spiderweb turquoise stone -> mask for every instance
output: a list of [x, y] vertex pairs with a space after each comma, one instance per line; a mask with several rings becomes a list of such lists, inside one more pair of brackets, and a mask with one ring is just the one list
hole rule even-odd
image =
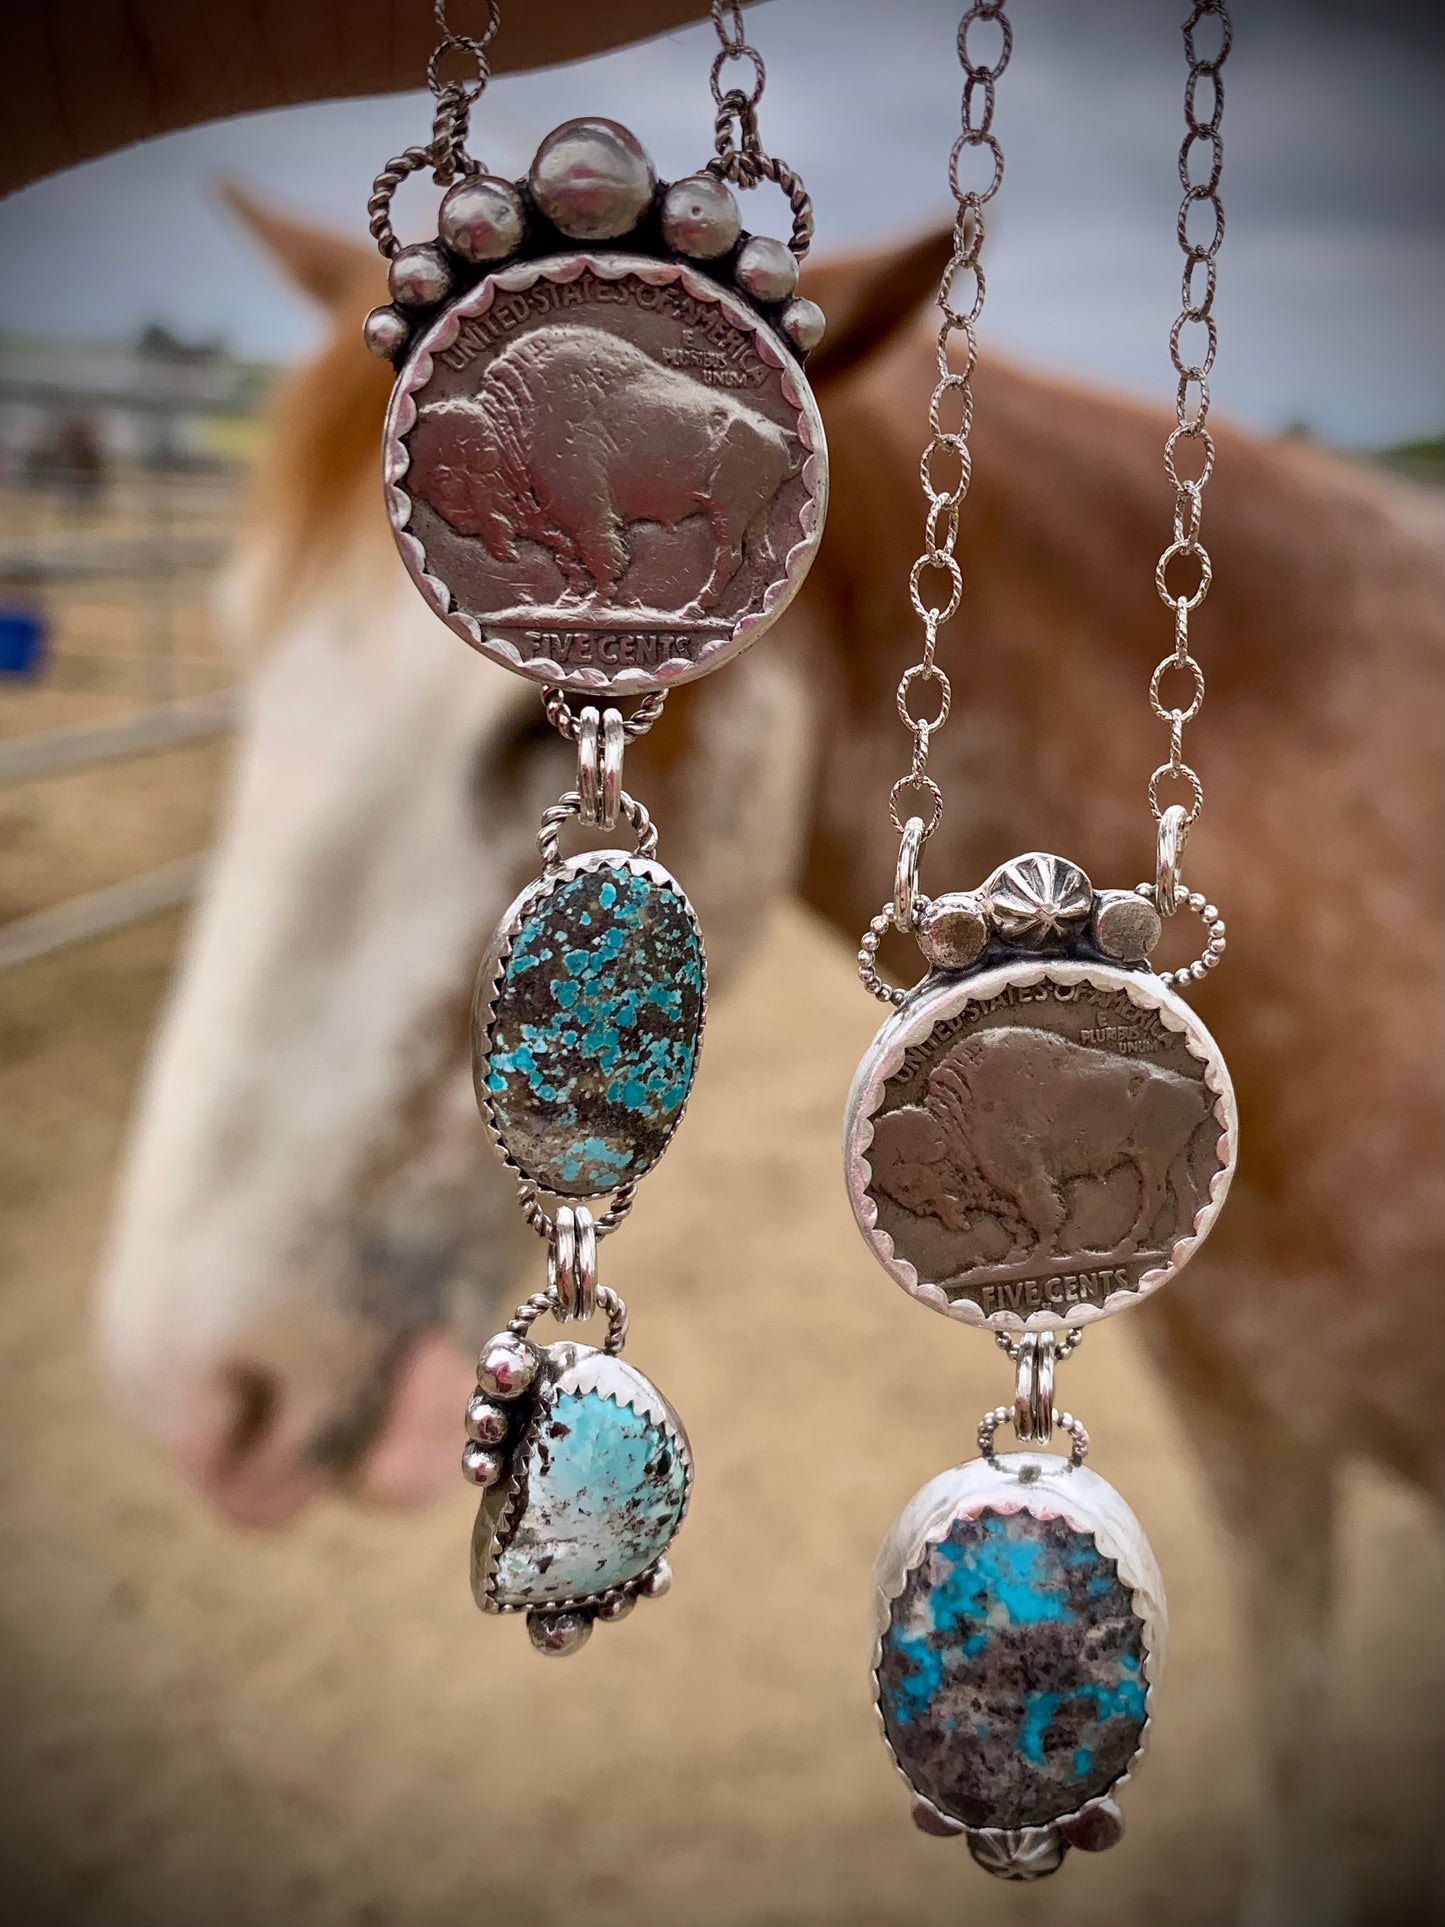
[[495, 1595], [500, 1604], [540, 1605], [599, 1592], [642, 1574], [661, 1556], [677, 1532], [687, 1499], [687, 1464], [682, 1452], [659, 1422], [593, 1390], [560, 1393], [531, 1448], [526, 1465], [524, 1509], [510, 1541], [498, 1559]]
[[686, 900], [676, 888], [620, 866], [582, 871], [560, 884], [538, 903], [512, 944], [497, 992], [483, 1071], [484, 1090], [498, 1135], [521, 1172], [558, 1196], [592, 1197], [640, 1177], [659, 1158], [681, 1115], [695, 1072], [703, 1009], [704, 965], [700, 936]]
[[986, 1511], [957, 1520], [909, 1576], [893, 1608], [878, 1667], [879, 1703], [891, 1745], [913, 1784], [942, 1811], [969, 1826], [1013, 1829], [1044, 1824], [1107, 1792], [1129, 1766], [1146, 1722], [1143, 1627], [1114, 1561], [1102, 1556], [1093, 1537], [1056, 1518]]

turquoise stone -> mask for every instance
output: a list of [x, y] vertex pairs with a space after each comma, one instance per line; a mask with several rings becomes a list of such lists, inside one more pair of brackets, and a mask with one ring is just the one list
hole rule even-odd
[[1027, 1512], [985, 1512], [958, 1520], [913, 1570], [893, 1607], [878, 1666], [879, 1702], [890, 1743], [913, 1784], [943, 1812], [973, 1827], [1012, 1829], [1047, 1824], [1106, 1792], [1129, 1767], [1146, 1722], [1143, 1627], [1114, 1561], [1101, 1554], [1092, 1535]]
[[512, 943], [496, 994], [478, 1081], [499, 1138], [522, 1173], [559, 1197], [592, 1197], [639, 1178], [656, 1162], [678, 1122], [695, 1074], [703, 1011], [705, 976], [700, 935], [686, 899], [676, 887], [618, 865], [578, 871], [538, 901]]
[[528, 1453], [521, 1515], [498, 1561], [494, 1595], [500, 1604], [540, 1605], [593, 1594], [642, 1575], [661, 1556], [677, 1532], [688, 1497], [688, 1464], [685, 1450], [658, 1420], [592, 1390], [559, 1392]]

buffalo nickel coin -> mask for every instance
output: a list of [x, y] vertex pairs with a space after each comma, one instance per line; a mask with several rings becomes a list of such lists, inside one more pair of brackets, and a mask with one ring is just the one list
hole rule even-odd
[[1174, 1275], [1206, 1236], [1224, 1200], [1236, 1156], [1237, 1123], [1232, 1088], [1221, 1054], [1194, 1012], [1154, 975], [1096, 964], [1022, 961], [985, 969], [971, 977], [928, 980], [882, 1028], [855, 1078], [845, 1125], [845, 1163], [855, 1217], [877, 1256], [897, 1282], [924, 1303], [965, 1322], [1007, 1329], [1055, 1329], [1089, 1322], [1138, 1301]]
[[465, 640], [500, 663], [542, 682], [581, 691], [650, 691], [697, 678], [747, 645], [781, 614], [805, 576], [820, 539], [826, 500], [826, 449], [818, 410], [797, 360], [748, 304], [688, 265], [619, 253], [574, 253], [518, 264], [488, 276], [445, 311], [417, 341], [400, 372], [388, 414], [384, 457], [388, 509], [404, 561], [430, 605]]

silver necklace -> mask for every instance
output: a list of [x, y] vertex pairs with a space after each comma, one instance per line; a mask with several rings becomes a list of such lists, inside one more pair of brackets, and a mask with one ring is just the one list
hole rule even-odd
[[[479, 35], [453, 34], [437, 0], [441, 39], [427, 70], [436, 105], [432, 139], [387, 163], [370, 198], [371, 230], [389, 265], [391, 302], [367, 317], [367, 345], [397, 368], [382, 449], [387, 505], [401, 556], [428, 606], [482, 656], [538, 684], [547, 718], [577, 750], [576, 783], [541, 817], [541, 873], [508, 910], [481, 961], [471, 1024], [476, 1098], [494, 1147], [516, 1176], [520, 1209], [547, 1246], [547, 1281], [481, 1351], [462, 1467], [482, 1495], [472, 1542], [472, 1592], [484, 1612], [525, 1615], [534, 1647], [561, 1656], [671, 1583], [666, 1553], [689, 1505], [693, 1460], [683, 1424], [656, 1386], [622, 1358], [628, 1311], [598, 1275], [599, 1245], [620, 1228], [682, 1119], [696, 1069], [706, 1007], [706, 967], [699, 924], [681, 884], [655, 859], [659, 836], [646, 807], [622, 786], [626, 745], [658, 722], [668, 689], [713, 671], [765, 633], [794, 597], [820, 543], [828, 489], [826, 443], [803, 363], [824, 332], [822, 312], [796, 289], [813, 230], [810, 198], [798, 174], [762, 148], [757, 119], [766, 71], [744, 34], [739, 0], [714, 0], [714, 152], [697, 173], [667, 186], [629, 130], [604, 119], [573, 119], [545, 137], [523, 181], [491, 175], [465, 146], [500, 17], [492, 0]], [[404, 247], [392, 227], [392, 198], [409, 175], [427, 172], [444, 188], [435, 240]], [[788, 243], [745, 232], [736, 195], [768, 181], [782, 189], [793, 216]], [[559, 839], [568, 825], [632, 832], [632, 847], [563, 857]], [[536, 1343], [533, 1328], [544, 1315], [569, 1325], [603, 1316], [604, 1344]]]
[[[1134, 890], [1096, 889], [1076, 862], [1036, 851], [1005, 861], [980, 887], [927, 898], [919, 887], [920, 858], [942, 815], [944, 796], [928, 770], [931, 739], [948, 720], [952, 685], [936, 657], [937, 637], [964, 595], [954, 546], [967, 489], [986, 212], [1004, 178], [994, 96], [1013, 46], [1004, 0], [976, 0], [959, 23], [963, 126], [948, 163], [956, 207], [955, 248], [939, 293], [938, 369], [922, 469], [926, 541], [909, 583], [925, 646], [897, 687], [898, 714], [914, 738], [911, 764], [888, 798], [900, 844], [892, 897], [864, 934], [858, 965], [866, 987], [894, 1009], [862, 1060], [847, 1104], [843, 1152], [850, 1200], [861, 1233], [889, 1275], [922, 1305], [991, 1334], [1015, 1365], [1013, 1401], [983, 1415], [976, 1458], [941, 1474], [917, 1492], [888, 1535], [875, 1568], [874, 1693], [883, 1730], [924, 1832], [966, 1835], [975, 1861], [1004, 1878], [1034, 1878], [1055, 1871], [1071, 1846], [1098, 1851], [1120, 1837], [1117, 1790], [1139, 1764], [1161, 1677], [1167, 1621], [1162, 1578], [1141, 1527], [1116, 1490], [1087, 1467], [1088, 1433], [1058, 1402], [1056, 1374], [1091, 1324], [1135, 1304], [1170, 1280], [1199, 1247], [1222, 1207], [1236, 1160], [1238, 1116], [1219, 1047], [1181, 995], [1218, 964], [1226, 943], [1217, 909], [1180, 880], [1185, 844], [1204, 804], [1201, 780], [1183, 756], [1183, 730], [1201, 708], [1205, 679], [1189, 645], [1189, 618], [1207, 597], [1212, 570], [1201, 540], [1202, 498], [1213, 467], [1208, 384], [1218, 338], [1212, 308], [1222, 230], [1222, 67], [1231, 39], [1226, 0], [1197, 0], [1183, 30], [1188, 63], [1178, 236], [1185, 256], [1181, 314], [1169, 337], [1179, 392], [1164, 463], [1174, 494], [1173, 532], [1155, 579], [1174, 624], [1174, 647], [1151, 676], [1149, 703], [1169, 730], [1169, 754], [1147, 783], [1155, 831], [1155, 880]], [[1204, 922], [1207, 942], [1196, 963], [1157, 973], [1148, 963], [1165, 921], [1186, 907]], [[914, 937], [929, 970], [907, 993], [879, 977], [878, 948], [890, 928]], [[1023, 1450], [998, 1454], [995, 1435], [1009, 1424]], [[1043, 1451], [1057, 1429], [1070, 1439], [1069, 1456]], [[1194, 363], [1184, 357], [1190, 332], [1203, 343]], [[1211, 230], [1194, 239], [1198, 208]]]

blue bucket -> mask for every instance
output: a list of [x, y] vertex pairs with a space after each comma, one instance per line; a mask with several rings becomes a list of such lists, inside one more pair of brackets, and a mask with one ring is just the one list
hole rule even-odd
[[0, 607], [0, 675], [33, 678], [38, 676], [43, 668], [46, 652], [47, 628], [43, 615], [37, 611], [10, 607]]

